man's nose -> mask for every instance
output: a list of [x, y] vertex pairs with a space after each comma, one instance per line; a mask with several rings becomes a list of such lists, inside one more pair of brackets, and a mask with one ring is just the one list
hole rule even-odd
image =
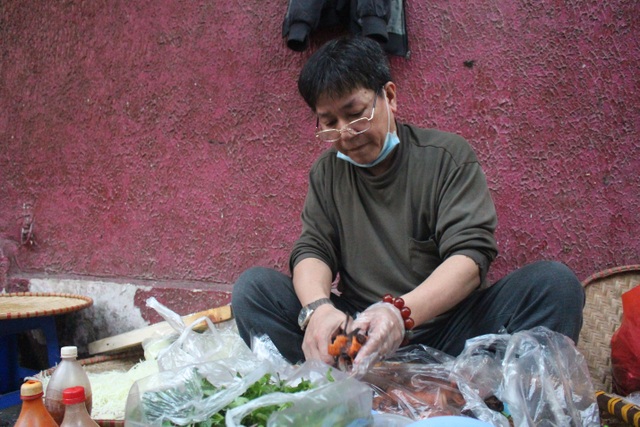
[[340, 132], [340, 136], [342, 141], [347, 142], [351, 140], [355, 135], [350, 131], [348, 127], [343, 127], [345, 128], [341, 128]]

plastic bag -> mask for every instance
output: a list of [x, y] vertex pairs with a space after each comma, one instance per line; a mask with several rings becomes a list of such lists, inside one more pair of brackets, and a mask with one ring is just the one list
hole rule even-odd
[[599, 412], [585, 360], [568, 337], [539, 326], [531, 330], [511, 334], [494, 334], [481, 336], [467, 341], [464, 351], [457, 358], [451, 358], [425, 346], [402, 348], [391, 358], [370, 368], [363, 378], [374, 390], [373, 409], [381, 412], [400, 414], [416, 420], [441, 415], [462, 415], [476, 418], [496, 426], [526, 426], [599, 426]]
[[151, 297], [146, 302], [148, 306], [155, 309], [176, 331], [177, 337], [157, 337], [155, 341], [143, 343], [146, 358], [152, 347], [158, 347], [154, 356], [157, 360], [160, 371], [170, 370], [184, 366], [233, 357], [237, 357], [242, 360], [253, 357], [250, 350], [234, 329], [230, 325], [217, 327], [209, 318], [205, 316], [193, 322], [192, 327], [204, 321], [209, 327], [203, 332], [196, 332], [191, 327], [187, 327], [179, 315], [158, 302], [155, 298]]
[[455, 383], [450, 380], [450, 371], [441, 365], [431, 365], [396, 363], [384, 361], [369, 369], [362, 379], [372, 387], [375, 393], [373, 404], [373, 409], [380, 412], [403, 415], [415, 420], [436, 416], [449, 415], [459, 415], [465, 403], [464, 397]]
[[543, 327], [536, 327], [531, 330], [518, 332], [511, 335], [487, 335], [468, 340], [464, 350], [458, 357], [453, 367], [453, 371], [467, 380], [466, 382], [482, 397], [493, 394], [506, 405], [511, 415], [514, 426], [565, 426], [569, 425], [592, 426], [600, 426], [598, 408], [584, 357], [578, 352], [573, 342], [565, 336]]
[[362, 378], [374, 390], [373, 409], [382, 413], [399, 415], [415, 420], [445, 415], [449, 416], [462, 414], [490, 422], [494, 425], [508, 427], [508, 423], [505, 417], [491, 410], [476, 392], [474, 388], [465, 383], [465, 379], [451, 371], [455, 358], [432, 348], [421, 345], [412, 345], [398, 350], [392, 357], [371, 367]]
[[172, 343], [159, 350], [157, 357], [161, 372], [136, 382], [129, 392], [125, 412], [125, 425], [130, 427], [183, 426], [193, 424], [239, 426], [247, 415], [259, 412], [255, 417], [270, 413], [272, 405], [277, 407], [295, 405], [278, 413], [274, 422], [269, 420], [269, 425], [307, 425], [305, 420], [318, 420], [333, 426], [332, 419], [348, 420], [344, 425], [356, 426], [358, 422], [371, 422], [371, 389], [320, 361], [309, 361], [300, 366], [288, 364], [267, 336], [254, 336], [250, 350], [235, 331], [220, 330], [207, 318], [203, 318], [210, 326], [204, 333], [197, 333], [184, 325], [181, 318], [152, 298], [146, 302], [158, 311], [181, 334]]
[[270, 371], [271, 367], [267, 361], [249, 360], [239, 365], [235, 360], [226, 359], [197, 365], [192, 365], [173, 370], [164, 371], [136, 381], [129, 392], [125, 412], [125, 426], [132, 427], [178, 425], [186, 425], [196, 422], [205, 422], [243, 393], [248, 387]]
[[[214, 425], [240, 426], [243, 418], [256, 409], [301, 400], [309, 393], [329, 384], [334, 386], [332, 394], [336, 392], [347, 377], [344, 373], [340, 372], [321, 362], [315, 361], [307, 362], [291, 371], [294, 375], [284, 376], [274, 370], [274, 366], [267, 360], [254, 360], [238, 365], [234, 358], [197, 365], [193, 365], [170, 371], [161, 372], [136, 382], [129, 393], [125, 414], [125, 427], [136, 427], [184, 426], [196, 423], [210, 423]], [[275, 383], [293, 387], [299, 385], [304, 380], [312, 387], [310, 391], [295, 393], [273, 392], [254, 398], [245, 397], [246, 390], [271, 389], [267, 386]]]
[[261, 335], [259, 336], [253, 336], [251, 346], [252, 355], [260, 360], [268, 360], [274, 371], [286, 377], [291, 377], [295, 375], [296, 371], [298, 371], [298, 366], [292, 365], [284, 358], [275, 345], [267, 335]]
[[622, 294], [623, 315], [621, 325], [614, 333], [611, 340], [612, 375], [614, 392], [620, 395], [625, 396], [635, 391], [640, 391], [640, 285]]
[[[267, 421], [266, 425], [270, 427], [299, 426], [312, 427], [319, 426], [367, 426], [371, 424], [373, 417], [371, 411], [372, 392], [368, 386], [349, 376], [333, 382], [325, 382], [314, 389], [293, 394], [283, 393], [272, 393], [251, 401], [246, 404], [228, 411], [226, 415], [226, 427], [241, 427], [241, 421], [246, 415], [255, 410], [266, 406], [291, 404], [291, 406], [272, 413]], [[305, 377], [305, 373], [301, 372], [298, 376]]]

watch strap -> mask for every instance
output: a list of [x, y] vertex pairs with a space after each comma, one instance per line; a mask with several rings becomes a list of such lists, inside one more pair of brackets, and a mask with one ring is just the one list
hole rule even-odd
[[321, 298], [317, 300], [316, 300], [305, 306], [307, 309], [314, 310], [320, 306], [324, 304], [333, 304], [330, 298]]

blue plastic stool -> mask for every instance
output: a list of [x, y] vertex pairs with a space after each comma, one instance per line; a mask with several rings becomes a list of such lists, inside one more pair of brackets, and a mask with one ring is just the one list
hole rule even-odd
[[54, 315], [46, 316], [0, 320], [0, 410], [20, 403], [20, 387], [25, 377], [35, 375], [38, 371], [19, 366], [19, 350], [17, 340], [18, 334], [32, 330], [41, 330], [45, 336], [49, 367], [53, 367], [60, 362], [60, 352]]

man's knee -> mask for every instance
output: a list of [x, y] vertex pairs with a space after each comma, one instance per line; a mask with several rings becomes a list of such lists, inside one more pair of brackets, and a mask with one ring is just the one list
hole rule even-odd
[[295, 304], [297, 300], [290, 277], [274, 269], [263, 267], [251, 267], [243, 272], [238, 278], [232, 290], [232, 306], [246, 308], [276, 303], [281, 300], [285, 305], [291, 302]]
[[550, 329], [563, 333], [577, 343], [582, 324], [582, 313], [585, 301], [585, 295], [583, 286], [573, 271], [563, 263], [552, 261], [542, 261], [534, 265], [537, 271], [535, 275], [538, 279], [539, 292], [544, 295], [543, 303], [552, 314], [549, 320]]
[[581, 283], [573, 271], [566, 265], [560, 262], [554, 261], [539, 261], [530, 265], [536, 272], [532, 275], [537, 278], [537, 286], [541, 287], [543, 291], [547, 292], [554, 297], [554, 299], [561, 303], [573, 302], [581, 310], [584, 304], [584, 290]]
[[235, 283], [233, 289], [234, 293], [237, 290], [244, 290], [245, 288], [254, 286], [258, 282], [260, 281], [259, 278], [264, 275], [264, 267], [251, 267], [243, 272], [238, 278]]
[[268, 273], [267, 268], [261, 267], [251, 267], [243, 272], [238, 278], [235, 283], [232, 290], [232, 306], [233, 306], [239, 309], [252, 302], [261, 291], [262, 286]]

